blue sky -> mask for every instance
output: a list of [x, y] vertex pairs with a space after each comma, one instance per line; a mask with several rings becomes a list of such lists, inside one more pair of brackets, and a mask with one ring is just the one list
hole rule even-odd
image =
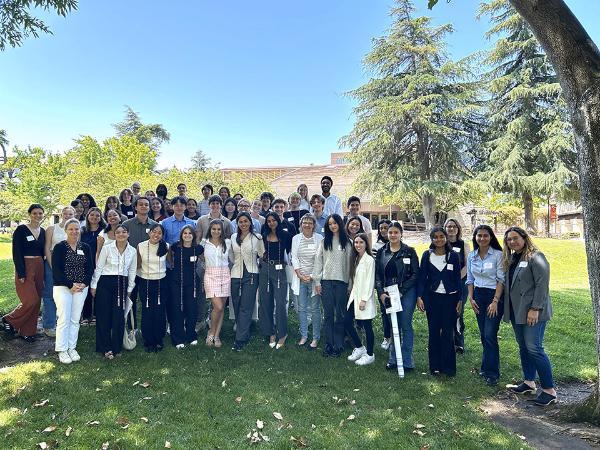
[[[338, 150], [337, 140], [353, 128], [352, 101], [342, 95], [369, 79], [360, 62], [371, 46], [372, 38], [384, 35], [389, 26], [391, 0], [312, 0], [208, 1], [168, 2], [153, 0], [123, 0], [81, 1], [77, 11], [64, 18], [49, 15], [46, 20], [55, 34], [26, 40], [23, 46], [0, 53], [0, 128], [6, 129], [11, 145], [40, 146], [58, 152], [73, 147], [73, 139], [86, 134], [102, 139], [113, 135], [111, 124], [122, 119], [125, 104], [135, 108], [145, 122], [162, 123], [171, 134], [171, 142], [162, 147], [158, 166], [188, 167], [191, 155], [200, 148], [222, 167], [327, 163], [331, 152]], [[488, 22], [474, 19], [478, 0], [441, 0], [433, 11], [426, 10], [426, 0], [415, 0], [420, 12], [433, 17], [436, 24], [452, 22], [456, 30], [449, 40], [449, 51], [456, 59], [491, 45], [484, 37]], [[596, 0], [566, 0], [596, 42], [600, 44], [600, 2]]]

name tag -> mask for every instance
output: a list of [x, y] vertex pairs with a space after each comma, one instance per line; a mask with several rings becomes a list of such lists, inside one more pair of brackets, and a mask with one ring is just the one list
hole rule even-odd
[[190, 256], [190, 262], [196, 262], [197, 260], [197, 256]]
[[321, 233], [324, 233], [324, 227], [321, 228]]
[[524, 268], [526, 268], [528, 265], [528, 261], [522, 261], [519, 263], [519, 267]]
[[306, 249], [311, 251], [315, 251], [316, 249], [316, 245], [314, 244], [308, 244], [307, 246], [306, 244]]
[[293, 217], [289, 217], [287, 220], [290, 222], [294, 221], [294, 218]]
[[133, 211], [127, 211], [127, 216], [133, 216]]
[[35, 240], [36, 239], [32, 236], [30, 235], [26, 237], [26, 240], [30, 242]]
[[453, 269], [453, 264], [447, 264], [447, 270], [448, 270], [452, 271]]
[[406, 264], [410, 264], [411, 262], [410, 258], [403, 258], [403, 263]]
[[150, 232], [150, 228], [146, 228], [145, 232], [148, 234]]
[[84, 254], [83, 250], [78, 249], [77, 251], [77, 255], [84, 255]]
[[461, 249], [458, 247], [452, 247], [452, 250], [455, 252], [460, 253]]
[[484, 263], [483, 267], [485, 268], [483, 269], [492, 269], [493, 267], [493, 263], [489, 262], [485, 262], [487, 263]]
[[276, 264], [275, 267], [276, 270], [281, 270], [283, 269], [283, 265], [281, 264]]
[[339, 251], [343, 251], [343, 247], [340, 245], [339, 244], [338, 249]]

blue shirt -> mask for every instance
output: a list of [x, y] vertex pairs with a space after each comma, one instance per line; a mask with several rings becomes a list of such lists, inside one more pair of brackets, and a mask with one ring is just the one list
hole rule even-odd
[[467, 285], [471, 284], [476, 287], [483, 288], [496, 289], [497, 282], [504, 283], [505, 275], [502, 266], [502, 251], [490, 247], [484, 258], [480, 258], [478, 249], [472, 250], [467, 257]]
[[[261, 225], [257, 218], [252, 218], [253, 230], [256, 233], [260, 234], [261, 232]], [[232, 234], [236, 233], [237, 231], [237, 217], [235, 220], [231, 221], [231, 230]]]
[[322, 236], [324, 236], [325, 232], [324, 228], [326, 225], [326, 221], [328, 217], [328, 216], [324, 211], [320, 218], [315, 215], [314, 216], [316, 220], [315, 230], [314, 231]]
[[185, 225], [191, 225], [195, 231], [196, 229], [196, 221], [192, 220], [187, 217], [183, 216], [181, 220], [177, 220], [174, 215], [167, 218], [159, 223], [165, 228], [165, 234], [164, 238], [166, 242], [170, 245], [178, 241], [180, 236], [181, 230]]

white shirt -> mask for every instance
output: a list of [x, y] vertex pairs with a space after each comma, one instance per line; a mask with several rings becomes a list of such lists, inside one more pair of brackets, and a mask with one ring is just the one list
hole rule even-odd
[[96, 289], [99, 280], [102, 275], [119, 275], [128, 277], [128, 285], [127, 292], [131, 293], [135, 286], [135, 279], [137, 267], [137, 255], [136, 250], [128, 243], [122, 255], [118, 249], [115, 242], [107, 244], [103, 245], [97, 260], [96, 267], [90, 285], [91, 289]]
[[[433, 251], [430, 255], [430, 261], [440, 272], [443, 271], [446, 266], [446, 255], [436, 255]], [[443, 294], [447, 292], [446, 291], [442, 281], [434, 292]]]
[[150, 241], [145, 241], [138, 244], [138, 251], [141, 257], [141, 265], [137, 270], [137, 275], [142, 278], [148, 280], [156, 280], [164, 278], [166, 275], [166, 254], [161, 257], [157, 256], [158, 244], [151, 244]]
[[104, 240], [103, 246], [104, 245], [115, 242], [115, 239], [111, 239], [108, 235], [103, 229], [99, 234], [98, 237], [102, 237]]
[[226, 250], [224, 253], [222, 246], [216, 246], [208, 240], [204, 239], [201, 243], [204, 247], [204, 251], [203, 255], [206, 268], [213, 268], [228, 267], [229, 263], [229, 253], [231, 250], [231, 240], [226, 238], [225, 242]]
[[257, 274], [259, 271], [257, 259], [263, 256], [265, 250], [262, 236], [248, 233], [242, 242], [241, 246], [238, 245], [236, 240], [237, 236], [237, 233], [232, 235], [231, 240], [231, 246], [230, 259], [233, 263], [233, 266], [231, 270], [231, 278], [242, 278], [244, 265], [248, 272]]
[[324, 216], [328, 216], [332, 214], [337, 214], [343, 217], [343, 213], [342, 206], [340, 198], [335, 195], [330, 193], [330, 195], [326, 199], [324, 207]]

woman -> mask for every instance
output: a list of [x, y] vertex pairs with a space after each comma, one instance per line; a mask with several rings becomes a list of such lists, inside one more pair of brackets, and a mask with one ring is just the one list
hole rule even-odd
[[291, 258], [295, 276], [292, 282], [292, 289], [298, 300], [299, 331], [302, 336], [297, 345], [304, 346], [308, 340], [308, 318], [310, 313], [312, 325], [312, 340], [309, 346], [310, 349], [316, 349], [320, 338], [321, 318], [321, 296], [315, 292], [313, 271], [317, 252], [323, 238], [320, 234], [315, 233], [316, 221], [312, 214], [306, 214], [300, 219], [301, 232], [292, 238]]
[[350, 240], [353, 241], [355, 236], [365, 233], [363, 228], [362, 221], [357, 217], [352, 217], [347, 220], [346, 226], [346, 232]]
[[153, 221], [159, 222], [167, 218], [167, 217], [163, 201], [158, 197], [153, 197], [150, 202], [151, 204], [151, 210], [149, 216]]
[[[372, 325], [372, 319], [376, 316], [375, 285], [375, 261], [372, 256], [368, 236], [363, 232], [354, 237], [350, 270], [350, 279], [352, 283], [352, 289], [346, 307], [345, 328], [352, 340], [354, 348], [348, 359], [358, 365], [367, 365], [373, 363], [375, 359], [373, 351], [374, 345], [374, 335]], [[354, 320], [364, 329], [367, 346], [364, 347], [354, 326]]]
[[300, 208], [301, 198], [300, 194], [294, 191], [289, 197], [289, 211], [284, 212], [284, 218], [289, 221], [293, 220], [294, 226], [295, 224], [295, 229], [300, 231], [300, 220], [304, 215], [309, 213], [309, 210], [307, 209]]
[[345, 321], [345, 310], [348, 291], [349, 271], [351, 252], [351, 244], [347, 237], [342, 219], [338, 214], [332, 214], [327, 219], [325, 229], [325, 236], [318, 249], [314, 268], [315, 290], [322, 298], [324, 313], [324, 326], [326, 341], [326, 345], [323, 351], [323, 357], [340, 357], [344, 347]]
[[147, 190], [144, 195], [144, 196], [150, 200], [156, 196], [155, 192], [151, 190]]
[[44, 284], [44, 267], [45, 231], [41, 226], [44, 216], [44, 208], [38, 204], [33, 204], [28, 208], [29, 224], [21, 224], [14, 230], [12, 242], [12, 253], [15, 270], [15, 283], [17, 296], [19, 297], [20, 303], [12, 312], [2, 317], [2, 323], [5, 331], [10, 334], [17, 332], [26, 342], [34, 342], [37, 329], [37, 323]]
[[168, 249], [168, 245], [164, 239], [164, 228], [159, 224], [152, 224], [149, 229], [149, 239], [138, 244], [137, 253], [137, 275], [139, 279], [139, 297], [142, 303], [142, 321], [141, 328], [146, 352], [159, 352], [164, 348], [163, 341], [166, 331], [166, 322], [165, 305], [168, 300], [168, 286], [165, 282], [166, 272], [166, 260]]
[[53, 295], [56, 305], [58, 318], [56, 332], [55, 350], [59, 355], [59, 361], [64, 364], [79, 361], [80, 357], [76, 349], [80, 324], [80, 317], [93, 273], [93, 261], [94, 257], [89, 246], [80, 240], [81, 233], [78, 219], [70, 219], [65, 223], [66, 240], [56, 245], [52, 252], [53, 288]]
[[224, 186], [219, 189], [219, 195], [222, 199], [224, 205], [227, 199], [231, 197], [230, 189], [228, 187]]
[[240, 352], [249, 341], [250, 335], [250, 326], [257, 293], [259, 268], [257, 262], [259, 255], [263, 255], [265, 250], [262, 236], [254, 232], [251, 218], [248, 213], [243, 212], [238, 215], [237, 221], [238, 225], [237, 232], [232, 235], [230, 259], [233, 263], [231, 271], [231, 298], [235, 314], [236, 335], [233, 350]]
[[129, 219], [133, 218], [135, 214], [133, 203], [133, 192], [128, 188], [124, 188], [121, 192], [119, 196], [120, 204], [120, 213]]
[[299, 206], [300, 209], [310, 210], [310, 204], [308, 192], [308, 188], [306, 184], [300, 184], [297, 189], [297, 193], [299, 194], [301, 198]]
[[103, 246], [98, 258], [93, 276], [90, 285], [90, 291], [95, 300], [95, 307], [97, 320], [96, 329], [96, 352], [102, 353], [106, 359], [110, 360], [121, 354], [125, 323], [124, 312], [126, 308], [127, 299], [131, 294], [135, 286], [135, 280], [137, 265], [137, 257], [136, 250], [128, 244], [129, 232], [123, 225], [117, 225], [115, 231], [115, 242]]
[[467, 277], [467, 266], [466, 257], [470, 251], [469, 244], [462, 239], [462, 228], [459, 222], [455, 219], [449, 218], [444, 222], [444, 227], [448, 235], [448, 239], [453, 251], [459, 254], [461, 266], [461, 281], [460, 312], [454, 330], [454, 342], [457, 353], [464, 354], [464, 331], [465, 327], [464, 320], [464, 308], [468, 291], [466, 283]]
[[186, 205], [186, 211], [184, 212], [185, 216], [193, 220], [197, 220], [201, 217], [200, 216], [197, 211], [197, 204], [196, 200], [192, 198], [188, 198]]
[[222, 211], [223, 216], [233, 222], [237, 216], [237, 205], [236, 201], [232, 198], [227, 198], [224, 202], [223, 204]]
[[[372, 248], [373, 254], [377, 255], [378, 251], [388, 243], [388, 227], [392, 222], [388, 219], [383, 219], [378, 222], [377, 229], [377, 239]], [[389, 349], [391, 340], [391, 321], [389, 316], [386, 312], [385, 307], [384, 308], [380, 301], [380, 308], [382, 321], [382, 325], [384, 332], [384, 338], [380, 345], [381, 349], [387, 350]], [[416, 301], [416, 294], [415, 296], [415, 303]]]
[[392, 222], [388, 219], [383, 219], [378, 222], [377, 229], [377, 239], [373, 246], [373, 253], [377, 252], [380, 248], [384, 247], [388, 242], [388, 229]]
[[[98, 254], [97, 247], [99, 233], [106, 228], [106, 224], [103, 220], [101, 210], [96, 207], [90, 208], [86, 217], [86, 225], [81, 230], [81, 241], [85, 243], [89, 246], [93, 256], [93, 269], [95, 269], [96, 254]], [[94, 323], [93, 317], [95, 313], [94, 308], [93, 297], [89, 291], [84, 303], [84, 305], [81, 316], [82, 320], [82, 324]]]
[[452, 249], [449, 244], [447, 234], [443, 227], [433, 227], [430, 233], [431, 244], [429, 249], [423, 253], [419, 270], [417, 288], [418, 293], [417, 306], [421, 312], [426, 311], [429, 335], [428, 346], [429, 365], [430, 373], [435, 376], [441, 373], [451, 377], [456, 376], [456, 354], [454, 346], [453, 328], [456, 321], [460, 292], [460, 263], [459, 256]]
[[544, 254], [537, 249], [526, 231], [519, 227], [510, 227], [504, 234], [503, 267], [508, 276], [507, 285], [504, 294], [504, 320], [512, 323], [519, 349], [524, 381], [519, 385], [511, 388], [512, 392], [519, 394], [535, 393], [536, 389], [535, 378], [538, 374], [542, 390], [534, 401], [537, 405], [546, 406], [557, 402], [557, 395], [553, 381], [551, 363], [543, 347], [543, 339], [546, 326], [552, 315], [552, 306], [549, 294], [549, 286], [550, 268]]
[[417, 298], [416, 285], [419, 267], [417, 255], [415, 250], [402, 242], [403, 229], [399, 221], [390, 222], [385, 229], [385, 237], [390, 240], [376, 253], [376, 288], [383, 321], [384, 339], [381, 348], [390, 349], [388, 361], [386, 368], [390, 370], [397, 370], [396, 347], [391, 343], [392, 329], [390, 316], [386, 311], [385, 303], [389, 296], [386, 288], [396, 285], [401, 297], [402, 311], [396, 313], [401, 339], [401, 350], [405, 372], [409, 372], [415, 369], [413, 353], [414, 332], [412, 322]]
[[117, 225], [121, 224], [120, 219], [121, 215], [118, 211], [114, 210], [110, 210], [107, 214], [107, 225], [98, 235], [97, 241], [96, 260], [99, 254], [99, 253], [104, 245], [115, 241], [115, 236], [114, 231]]
[[98, 207], [95, 200], [90, 194], [86, 193], [81, 193], [83, 194], [80, 194], [75, 198], [81, 201], [84, 208], [84, 214], [83, 212], [84, 217], [87, 217], [87, 214], [90, 208], [94, 207]]
[[210, 327], [206, 340], [206, 345], [219, 348], [223, 345], [220, 339], [220, 333], [223, 321], [224, 309], [227, 298], [231, 295], [231, 277], [229, 267], [229, 253], [231, 249], [231, 241], [225, 238], [222, 220], [215, 219], [210, 222], [208, 232], [202, 242], [204, 249], [204, 264], [205, 268], [204, 279], [204, 288], [207, 300], [211, 300], [212, 308]]
[[204, 250], [203, 246], [196, 243], [195, 229], [190, 225], [185, 225], [181, 230], [178, 242], [171, 246], [168, 256], [170, 264], [173, 269], [171, 275], [171, 295], [169, 303], [171, 321], [170, 326], [170, 333], [173, 344], [178, 349], [184, 348], [186, 343], [193, 346], [197, 345], [197, 334], [195, 328], [198, 317], [198, 300], [201, 290], [201, 281], [197, 274], [198, 260]]
[[76, 199], [76, 200], [71, 201], [70, 206], [74, 208], [75, 212], [75, 218], [79, 220], [80, 224], [80, 226], [84, 226], [85, 224], [85, 213], [84, 215], [85, 210], [83, 204], [80, 200]]
[[236, 202], [236, 203], [240, 201], [243, 197], [243, 194], [241, 193], [236, 193], [233, 197], [233, 198]]
[[263, 224], [264, 226], [265, 221], [264, 217], [260, 214], [262, 210], [262, 202], [257, 199], [252, 202], [251, 209], [251, 217], [253, 220], [259, 220], [257, 221], [261, 224], [261, 228]]
[[504, 273], [502, 265], [502, 249], [492, 229], [486, 225], [480, 225], [473, 231], [473, 251], [469, 252], [467, 260], [468, 269], [467, 280], [468, 298], [476, 315], [483, 351], [481, 367], [481, 374], [488, 385], [497, 385], [500, 374], [500, 361], [498, 339], [498, 332], [503, 312], [502, 297], [504, 285]]
[[[110, 210], [116, 210], [118, 213], [120, 210], [120, 204], [119, 200], [117, 196], [110, 196], [106, 198], [103, 215], [104, 220], [107, 221], [108, 219], [107, 215]], [[120, 213], [121, 218], [120, 219], [121, 222], [124, 222], [128, 218]]]
[[[260, 299], [259, 310], [259, 316], [261, 331], [269, 340], [269, 347], [279, 349], [284, 346], [287, 336], [287, 295], [288, 291], [286, 274], [287, 256], [291, 248], [291, 237], [289, 233], [282, 229], [279, 216], [273, 212], [269, 212], [265, 218], [265, 225], [262, 229], [262, 240], [265, 247], [265, 251], [261, 258], [259, 278]], [[273, 321], [274, 311], [275, 309], [275, 324]]]

